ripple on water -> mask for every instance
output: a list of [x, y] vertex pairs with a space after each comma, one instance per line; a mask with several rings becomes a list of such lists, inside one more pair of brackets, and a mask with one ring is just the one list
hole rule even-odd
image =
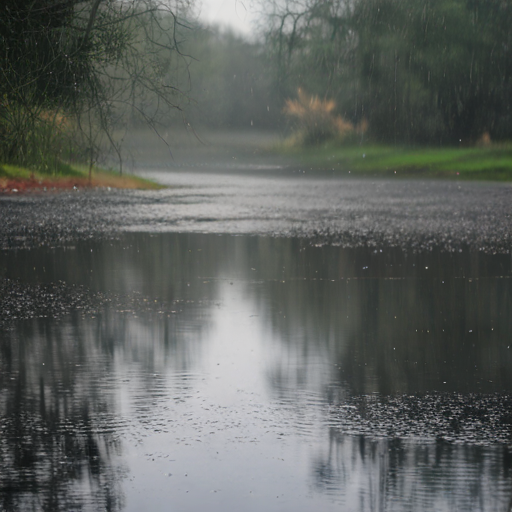
[[330, 415], [330, 425], [341, 432], [352, 435], [364, 435], [371, 439], [382, 438], [389, 438], [427, 440], [441, 440], [451, 443], [477, 445], [485, 446], [499, 444], [512, 446], [512, 397], [508, 395], [492, 394], [428, 393], [430, 394], [384, 396], [372, 395], [352, 397], [342, 404], [332, 409]]

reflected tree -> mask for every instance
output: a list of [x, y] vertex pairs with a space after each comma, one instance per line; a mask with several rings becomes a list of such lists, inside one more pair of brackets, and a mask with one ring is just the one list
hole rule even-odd
[[496, 449], [452, 444], [441, 441], [425, 444], [410, 443], [391, 439], [372, 440], [362, 436], [346, 436], [331, 428], [329, 436], [329, 446], [326, 454], [319, 454], [313, 464], [314, 481], [317, 488], [338, 497], [354, 511], [443, 510], [449, 507], [471, 511], [504, 509], [504, 492], [510, 479], [510, 461], [504, 461], [501, 448]]
[[115, 431], [98, 432], [98, 417], [105, 416], [110, 407], [89, 382], [81, 392], [76, 383], [86, 375], [76, 375], [82, 359], [83, 338], [66, 339], [49, 320], [38, 323], [27, 323], [21, 331], [1, 334], [3, 375], [9, 376], [8, 382], [2, 382], [2, 399], [0, 410], [2, 441], [0, 445], [0, 500], [3, 511], [34, 510], [62, 511], [90, 509], [116, 511], [123, 508], [123, 498], [120, 485], [124, 470], [113, 463], [112, 457], [119, 453], [120, 445]]
[[[162, 387], [177, 385], [181, 393], [186, 393], [195, 385], [189, 374], [199, 356], [203, 332], [210, 320], [208, 312], [212, 296], [207, 294], [194, 301], [200, 295], [196, 278], [199, 267], [204, 260], [195, 239], [176, 244], [171, 241], [154, 240], [149, 236], [135, 244], [142, 250], [125, 251], [125, 242], [95, 245], [93, 254], [89, 245], [66, 254], [61, 265], [59, 252], [45, 248], [22, 255], [15, 268], [33, 268], [23, 257], [35, 257], [39, 265], [47, 265], [48, 273], [18, 276], [28, 280], [59, 282], [81, 281], [99, 290], [114, 289], [118, 292], [89, 292], [92, 296], [90, 304], [81, 286], [79, 296], [87, 302], [87, 313], [77, 308], [63, 318], [59, 309], [62, 302], [85, 307], [66, 295], [66, 290], [44, 285], [37, 287], [37, 294], [51, 295], [51, 308], [41, 310], [34, 306], [33, 315], [42, 315], [37, 319], [9, 323], [10, 330], [0, 330], [0, 509], [5, 510], [105, 510], [114, 511], [123, 509], [122, 481], [127, 471], [118, 461], [122, 452], [121, 436], [126, 432], [125, 418], [120, 415], [117, 392], [121, 386], [129, 397], [135, 391], [130, 419], [135, 425], [139, 420], [145, 430], [160, 420], [158, 402], [162, 400]], [[134, 366], [139, 369], [136, 389], [121, 379]], [[33, 297], [21, 294], [21, 302], [8, 305], [13, 308], [34, 304]], [[166, 371], [174, 370], [175, 378], [170, 385], [166, 380]], [[143, 282], [143, 289], [134, 293], [132, 282]], [[119, 281], [112, 280], [111, 264], [115, 264]], [[75, 270], [81, 268], [89, 269], [83, 276]], [[91, 266], [96, 277], [90, 281]], [[192, 249], [200, 258], [190, 256]], [[132, 293], [122, 293], [126, 286]]]
[[[512, 291], [507, 279], [496, 278], [476, 279], [481, 275], [501, 276], [510, 273], [509, 256], [490, 256], [480, 253], [452, 253], [437, 251], [419, 254], [405, 252], [400, 249], [386, 248], [382, 252], [365, 249], [316, 248], [298, 240], [254, 239], [247, 248], [247, 260], [250, 266], [260, 269], [258, 277], [271, 279], [257, 301], [274, 337], [285, 345], [286, 359], [295, 358], [297, 363], [291, 367], [276, 367], [273, 378], [277, 387], [317, 389], [330, 393], [329, 380], [341, 382], [350, 394], [358, 395], [376, 392], [384, 394], [436, 391], [490, 393], [512, 389], [509, 370], [511, 359], [505, 342], [512, 327], [506, 311], [512, 301]], [[308, 362], [320, 359], [333, 363], [319, 383], [316, 368]]]

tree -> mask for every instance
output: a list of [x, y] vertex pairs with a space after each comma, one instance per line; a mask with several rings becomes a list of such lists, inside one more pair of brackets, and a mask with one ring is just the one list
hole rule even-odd
[[508, 2], [472, 0], [359, 0], [355, 14], [355, 24], [359, 35], [358, 56], [363, 87], [373, 129], [384, 137], [387, 132], [397, 141], [441, 143], [473, 142], [486, 130], [495, 138], [510, 137], [511, 131], [507, 127], [510, 116], [510, 35], [506, 28], [512, 19], [512, 5]]
[[268, 11], [266, 38], [268, 50], [274, 63], [275, 80], [282, 100], [295, 94], [298, 86], [311, 93], [316, 93], [321, 97], [330, 96], [339, 101], [347, 97], [353, 81], [353, 70], [351, 66], [356, 46], [356, 35], [352, 27], [352, 18], [353, 2], [349, 0], [275, 0]]
[[[62, 139], [64, 131], [73, 134], [74, 150], [82, 158], [86, 157], [91, 165], [97, 157], [102, 134], [120, 154], [112, 135], [112, 127], [126, 111], [128, 105], [153, 126], [160, 110], [179, 108], [180, 92], [174, 85], [168, 72], [173, 60], [181, 57], [179, 42], [176, 38], [177, 27], [186, 25], [178, 15], [178, 9], [185, 16], [190, 8], [189, 3], [176, 3], [173, 10], [168, 3], [157, 0], [6, 0], [0, 9], [0, 156], [3, 160], [37, 166], [48, 166], [57, 139]], [[142, 107], [147, 95], [156, 97], [157, 108], [147, 113]], [[65, 151], [61, 144], [58, 151]]]
[[498, 140], [512, 137], [512, 58], [512, 36], [509, 28], [512, 22], [512, 2], [500, 0], [275, 0], [267, 12], [267, 43], [276, 63], [275, 79], [284, 98], [292, 96], [295, 89], [301, 87], [311, 94], [336, 100], [342, 115], [354, 122], [367, 117], [373, 138], [394, 143], [473, 143], [484, 133]]
[[188, 90], [192, 101], [185, 111], [187, 118], [195, 126], [205, 126], [213, 128], [275, 128], [280, 119], [280, 109], [277, 104], [269, 75], [269, 61], [262, 43], [249, 41], [231, 32], [215, 27], [207, 27], [197, 26], [191, 34], [194, 37], [184, 38], [181, 47], [186, 54], [193, 56], [181, 62], [181, 69], [175, 69], [175, 75], [180, 77], [179, 86], [181, 90]]

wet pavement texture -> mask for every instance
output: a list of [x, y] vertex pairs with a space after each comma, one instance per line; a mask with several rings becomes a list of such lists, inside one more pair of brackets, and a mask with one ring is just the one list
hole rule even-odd
[[450, 251], [464, 249], [509, 253], [512, 236], [512, 184], [391, 178], [351, 178], [349, 172], [313, 169], [299, 160], [276, 154], [266, 149], [276, 143], [277, 135], [255, 132], [197, 134], [177, 132], [161, 134], [169, 140], [169, 147], [144, 132], [125, 134], [126, 151], [124, 168], [167, 185], [169, 189], [158, 191], [79, 190], [71, 192], [0, 196], [0, 248], [63, 244], [77, 240], [111, 236], [128, 231], [240, 234], [306, 238], [313, 243], [340, 245], [346, 247], [386, 245], [422, 251], [435, 247]]
[[505, 184], [459, 182], [455, 181], [381, 180], [299, 175], [295, 167], [273, 173], [247, 174], [242, 171], [230, 173], [167, 171], [148, 171], [143, 174], [169, 186], [165, 191], [80, 191], [67, 193], [0, 197], [0, 216], [2, 223], [0, 234], [0, 248], [61, 244], [75, 240], [131, 231], [248, 234], [306, 238], [316, 243], [338, 244], [346, 247], [363, 246], [397, 246], [417, 250], [427, 250], [434, 245], [450, 251], [467, 247], [488, 252], [509, 252], [512, 233], [512, 216], [511, 185]]

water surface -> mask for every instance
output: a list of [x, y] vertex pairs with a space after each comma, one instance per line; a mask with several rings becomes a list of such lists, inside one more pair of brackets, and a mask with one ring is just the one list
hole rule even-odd
[[262, 237], [132, 233], [113, 241], [82, 242], [68, 247], [0, 252], [0, 274], [28, 286], [56, 283], [80, 287], [96, 299], [97, 309], [58, 316], [35, 313], [33, 319], [18, 321], [0, 333], [0, 508], [4, 510], [208, 510], [486, 511], [507, 510], [512, 490], [512, 456], [509, 451], [512, 419], [511, 288], [511, 256], [464, 251], [411, 252], [383, 247], [348, 249], [310, 246], [305, 240]]

